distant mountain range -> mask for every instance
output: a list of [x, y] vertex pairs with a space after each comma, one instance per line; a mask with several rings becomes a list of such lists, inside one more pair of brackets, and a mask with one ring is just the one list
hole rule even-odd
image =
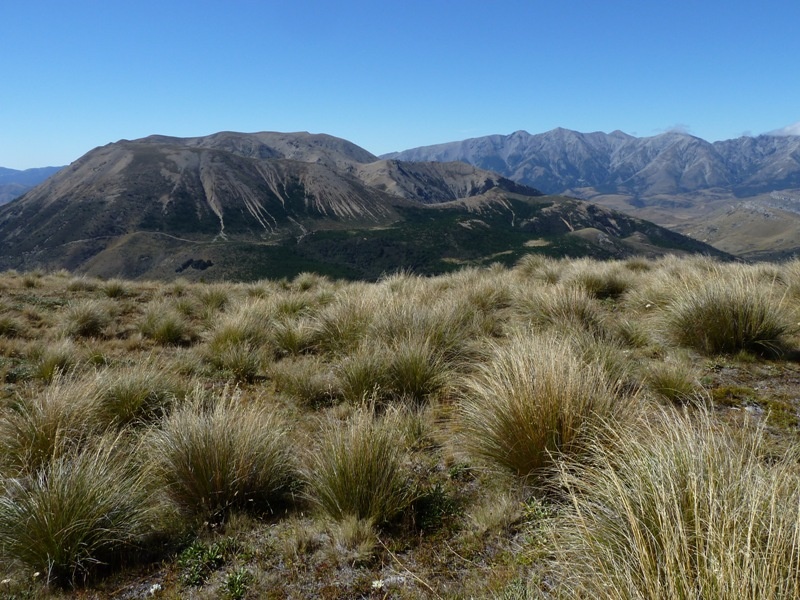
[[459, 162], [414, 162], [380, 159], [350, 142], [327, 135], [264, 132], [252, 134], [225, 132], [193, 139], [156, 136], [106, 145], [90, 152], [16, 200], [0, 208], [0, 268], [64, 268], [102, 276], [159, 277], [247, 278], [290, 276], [307, 269], [345, 277], [374, 278], [402, 267], [420, 273], [438, 273], [466, 264], [509, 263], [530, 252], [557, 255], [619, 257], [641, 254], [658, 255], [668, 251], [722, 254], [711, 247], [643, 221], [580, 201], [548, 196], [495, 173]]
[[[609, 133], [582, 133], [565, 129], [556, 129], [545, 133], [533, 135], [520, 130], [509, 135], [495, 135], [406, 150], [383, 156], [390, 159], [420, 161], [463, 161], [481, 168], [493, 170], [513, 180], [552, 194], [563, 194], [590, 200], [690, 234], [728, 251], [753, 258], [776, 258], [795, 255], [800, 251], [800, 211], [800, 136], [772, 135], [739, 138], [711, 143], [686, 133], [670, 132], [651, 137], [638, 138], [619, 131]], [[773, 222], [786, 235], [764, 236], [762, 227], [736, 226], [737, 221], [751, 222], [754, 214]], [[731, 218], [731, 211], [740, 212], [741, 219]], [[775, 192], [780, 192], [781, 201], [776, 201]]]
[[35, 168], [24, 170], [18, 170], [0, 167], [0, 204], [4, 204], [20, 196], [27, 191], [61, 169], [63, 167], [51, 167]]
[[651, 137], [639, 138], [617, 131], [610, 133], [582, 133], [560, 128], [534, 136], [521, 130], [509, 135], [495, 135], [412, 149], [386, 155], [382, 158], [413, 161], [461, 161], [497, 172], [516, 181], [553, 194], [592, 188], [598, 193], [629, 195], [637, 199], [693, 192], [724, 187], [740, 197], [782, 189], [800, 187], [800, 136], [773, 136], [745, 137], [711, 143], [686, 133], [670, 132]]

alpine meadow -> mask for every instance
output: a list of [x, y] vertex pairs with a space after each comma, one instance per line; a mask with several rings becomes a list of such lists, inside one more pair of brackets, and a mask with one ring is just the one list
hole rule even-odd
[[9, 598], [717, 598], [796, 598], [800, 593], [800, 465], [797, 452], [800, 262], [743, 264], [696, 256], [620, 260], [558, 259], [530, 253], [510, 266], [469, 267], [429, 278], [400, 270], [371, 282], [338, 280], [315, 274], [240, 283], [104, 279], [61, 271], [4, 272], [1, 276], [0, 373], [4, 382], [0, 424], [2, 594]]

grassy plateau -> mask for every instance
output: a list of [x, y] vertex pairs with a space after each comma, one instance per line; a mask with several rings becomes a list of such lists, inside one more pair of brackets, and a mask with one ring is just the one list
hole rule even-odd
[[374, 283], [342, 281], [307, 272], [292, 279], [210, 283], [104, 280], [60, 272], [0, 272], [0, 597], [11, 599], [265, 598], [730, 599], [799, 598], [800, 586], [800, 262], [737, 264], [696, 257], [603, 261], [526, 255], [513, 264], [466, 268], [429, 278], [408, 272], [389, 273]]

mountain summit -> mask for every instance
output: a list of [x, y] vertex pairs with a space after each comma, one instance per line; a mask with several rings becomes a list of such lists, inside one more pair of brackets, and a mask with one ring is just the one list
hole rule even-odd
[[[0, 208], [0, 268], [61, 267], [104, 276], [167, 277], [190, 270], [203, 270], [203, 277], [253, 277], [291, 275], [301, 270], [321, 270], [350, 277], [376, 277], [384, 271], [405, 268], [430, 273], [492, 259], [511, 261], [535, 247], [555, 253], [623, 255], [642, 251], [660, 253], [665, 246], [709, 253], [711, 249], [621, 215], [570, 200], [542, 197], [540, 192], [494, 173], [462, 162], [411, 162], [379, 158], [345, 140], [321, 134], [264, 132], [251, 134], [223, 132], [203, 137], [181, 138], [158, 136], [115, 142], [90, 152], [20, 198]], [[645, 242], [593, 244], [596, 235], [572, 236], [576, 230], [596, 230], [605, 241], [645, 231]], [[534, 246], [524, 244], [543, 235], [552, 237]]]

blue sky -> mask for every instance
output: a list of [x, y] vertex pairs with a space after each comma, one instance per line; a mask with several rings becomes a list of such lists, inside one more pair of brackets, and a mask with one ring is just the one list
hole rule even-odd
[[121, 0], [0, 0], [0, 167], [20, 168], [67, 164], [98, 145], [155, 134], [193, 136], [222, 131], [308, 131], [342, 136], [377, 154], [418, 146], [522, 129], [536, 134], [559, 126], [586, 132], [620, 130], [643, 137], [677, 127], [711, 141], [771, 131], [800, 122], [800, 34], [800, 3], [795, 0], [547, 0], [389, 0], [381, 1]]

